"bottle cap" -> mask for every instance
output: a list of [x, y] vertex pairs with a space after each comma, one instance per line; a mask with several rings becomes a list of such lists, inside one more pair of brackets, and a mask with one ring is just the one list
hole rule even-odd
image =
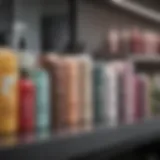
[[28, 73], [27, 69], [23, 68], [20, 70], [20, 74], [21, 78], [28, 78], [29, 77], [29, 73]]

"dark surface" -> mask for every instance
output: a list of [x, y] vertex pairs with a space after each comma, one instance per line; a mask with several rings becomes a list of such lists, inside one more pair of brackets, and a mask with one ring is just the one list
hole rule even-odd
[[133, 125], [128, 126], [126, 125], [121, 127], [109, 129], [105, 127], [100, 127], [96, 129], [89, 130], [77, 132], [78, 134], [70, 132], [59, 135], [44, 134], [37, 136], [25, 136], [20, 138], [12, 137], [1, 140], [0, 159], [7, 160], [15, 160], [13, 159], [19, 160], [23, 159], [24, 160], [39, 160], [52, 159], [61, 160], [70, 159], [87, 155], [94, 154], [101, 152], [105, 152], [105, 156], [111, 156], [120, 153], [124, 152], [128, 152], [135, 148], [136, 148], [142, 145], [147, 145], [160, 137], [160, 120], [156, 119], [150, 120], [145, 122]]

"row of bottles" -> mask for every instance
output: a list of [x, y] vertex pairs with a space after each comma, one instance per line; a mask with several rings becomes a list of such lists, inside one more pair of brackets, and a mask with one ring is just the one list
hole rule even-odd
[[123, 54], [127, 54], [131, 53], [134, 54], [138, 54], [155, 55], [160, 54], [160, 37], [158, 34], [151, 31], [146, 31], [135, 27], [132, 29], [122, 29], [124, 30], [112, 29], [108, 30], [106, 41], [107, 47], [106, 54], [116, 55]]
[[49, 116], [49, 106], [50, 108], [49, 99], [49, 78], [47, 72], [41, 68], [34, 68], [34, 70], [30, 70], [29, 72], [25, 69], [20, 69], [16, 54], [12, 50], [4, 48], [1, 48], [0, 51], [0, 135], [3, 135], [19, 133], [25, 133], [32, 132], [36, 129], [48, 129], [50, 121]]
[[36, 69], [38, 70], [30, 71], [30, 75], [27, 71], [23, 70], [21, 74], [21, 77], [19, 81], [19, 118], [20, 116], [19, 122], [20, 132], [22, 133], [29, 132], [33, 132], [35, 129], [40, 130], [47, 130], [50, 126], [50, 120], [49, 116], [50, 112], [50, 107], [49, 82], [49, 78], [48, 74], [45, 70], [41, 69]]
[[152, 82], [147, 76], [139, 75], [134, 72], [134, 68], [131, 62], [127, 61], [114, 61], [110, 62], [94, 61], [87, 55], [62, 55], [50, 54], [42, 56], [38, 60], [40, 64], [36, 67], [22, 69], [19, 73], [18, 63], [15, 55], [10, 51], [5, 49], [0, 51], [0, 134], [23, 133], [32, 132], [38, 130], [46, 130], [50, 129], [55, 131], [59, 130], [76, 128], [91, 127], [95, 124], [104, 124], [110, 126], [116, 126], [122, 124], [130, 124], [151, 117], [157, 110], [159, 102], [156, 98], [159, 93], [155, 88], [157, 89], [157, 80]]
[[52, 94], [53, 105], [55, 117], [54, 121], [56, 128], [66, 128], [83, 125], [84, 126], [95, 124], [105, 124], [109, 126], [116, 126], [120, 124], [128, 123], [132, 123], [148, 118], [152, 115], [151, 107], [151, 103], [147, 101], [150, 96], [150, 88], [148, 80], [142, 75], [137, 75], [134, 71], [134, 67], [131, 62], [127, 61], [118, 61], [108, 62], [96, 61], [92, 61], [90, 57], [86, 55], [84, 56], [62, 56], [48, 55], [43, 59], [43, 63], [50, 73], [53, 81], [52, 82], [54, 85], [53, 90], [57, 93]]
[[148, 105], [146, 101], [148, 95], [147, 94], [144, 90], [143, 86], [148, 87], [145, 80], [141, 77], [135, 74], [133, 66], [128, 62], [122, 62], [118, 61], [116, 62], [112, 62], [108, 63], [100, 62], [95, 64], [96, 69], [94, 69], [94, 74], [95, 76], [93, 80], [94, 80], [94, 95], [95, 93], [94, 102], [94, 108], [96, 108], [95, 117], [97, 117], [96, 122], [97, 122], [101, 123], [105, 121], [106, 124], [110, 126], [116, 126], [122, 124], [130, 124], [144, 119], [149, 118], [150, 113]]
[[67, 128], [75, 128], [78, 126], [90, 126], [93, 122], [93, 113], [92, 90], [92, 66], [93, 66], [92, 62], [88, 56], [64, 56], [48, 55], [43, 58], [43, 64], [47, 69], [51, 78], [51, 101], [52, 99], [51, 104], [53, 111], [53, 118], [52, 116], [53, 127], [57, 130]]

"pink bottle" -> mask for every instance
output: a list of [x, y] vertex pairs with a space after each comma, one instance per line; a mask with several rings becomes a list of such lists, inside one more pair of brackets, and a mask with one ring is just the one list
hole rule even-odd
[[140, 54], [142, 54], [144, 49], [143, 35], [142, 35], [140, 30], [138, 28], [134, 28], [131, 32], [131, 37], [130, 41], [131, 53]]
[[146, 32], [144, 35], [144, 50], [145, 54], [152, 56], [157, 54], [158, 52], [158, 36], [155, 34], [150, 32]]
[[115, 55], [119, 53], [120, 49], [120, 38], [118, 30], [114, 29], [110, 29], [112, 30], [109, 30], [107, 39], [108, 43], [108, 50], [109, 54]]

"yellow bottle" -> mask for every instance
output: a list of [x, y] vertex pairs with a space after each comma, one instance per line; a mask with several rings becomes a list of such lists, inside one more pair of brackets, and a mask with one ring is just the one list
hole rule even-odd
[[17, 89], [18, 71], [17, 60], [15, 55], [11, 50], [2, 48], [1, 50], [0, 48], [0, 135], [5, 135], [12, 134], [16, 132], [18, 128], [18, 109], [17, 92], [18, 90]]

